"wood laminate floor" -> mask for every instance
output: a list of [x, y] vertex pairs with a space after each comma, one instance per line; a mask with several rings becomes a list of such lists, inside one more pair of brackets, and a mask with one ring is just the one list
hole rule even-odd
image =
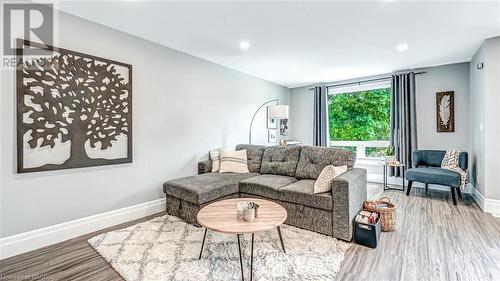
[[[380, 186], [371, 184], [369, 188], [369, 197], [375, 198], [382, 195], [390, 197], [398, 207], [398, 225], [396, 231], [382, 234], [378, 247], [373, 249], [353, 244], [346, 254], [337, 280], [372, 280], [376, 281], [411, 280], [425, 281], [430, 280], [500, 280], [500, 219], [484, 213], [479, 208], [468, 195], [464, 195], [464, 199], [459, 200], [458, 206], [452, 206], [449, 192], [439, 191], [429, 191], [427, 195], [423, 190], [415, 188], [409, 197], [398, 191], [382, 191]], [[116, 226], [7, 259], [0, 261], [0, 280], [123, 280], [86, 241], [96, 234], [128, 226], [154, 217], [153, 216]]]

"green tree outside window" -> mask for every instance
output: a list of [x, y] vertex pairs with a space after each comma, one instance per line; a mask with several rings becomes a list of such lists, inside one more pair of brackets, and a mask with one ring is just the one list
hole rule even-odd
[[[390, 87], [356, 92], [346, 93], [341, 93], [328, 96], [329, 135], [331, 141], [388, 141], [390, 137], [390, 115], [391, 93]], [[383, 154], [381, 150], [386, 148], [367, 148], [367, 156], [378, 156]]]

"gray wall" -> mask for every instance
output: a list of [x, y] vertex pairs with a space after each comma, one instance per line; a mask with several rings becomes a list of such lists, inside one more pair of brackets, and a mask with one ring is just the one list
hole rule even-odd
[[[471, 109], [470, 130], [472, 176], [472, 182], [476, 189], [487, 199], [500, 200], [500, 173], [500, 161], [497, 159], [500, 152], [500, 147], [497, 142], [500, 138], [500, 130], [498, 114], [500, 111], [500, 36], [486, 40], [475, 54], [470, 65], [470, 105]], [[484, 63], [483, 69], [477, 69], [477, 63]]]
[[[274, 98], [280, 98], [283, 104], [288, 104], [289, 92], [286, 88], [150, 42], [67, 14], [60, 14], [58, 46], [128, 63], [133, 65], [133, 149], [134, 163], [128, 164], [25, 174], [15, 174], [15, 78], [13, 70], [2, 70], [1, 75], [1, 181], [1, 237], [7, 236], [88, 216], [157, 199], [162, 197], [161, 184], [167, 179], [196, 174], [196, 162], [205, 157], [209, 149], [220, 147], [233, 148], [236, 144], [247, 142], [249, 124], [253, 113], [262, 102]], [[265, 143], [265, 122], [258, 122], [254, 130], [256, 142]]]
[[485, 69], [477, 69], [477, 64], [485, 62], [485, 50], [484, 45], [480, 47], [473, 57], [470, 63], [470, 94], [469, 98], [470, 116], [470, 132], [469, 136], [470, 142], [470, 152], [469, 157], [470, 161], [469, 165], [471, 173], [470, 181], [483, 196], [485, 195], [485, 160], [484, 156], [485, 150], [485, 140], [484, 129], [486, 85], [485, 80]]
[[500, 104], [500, 37], [496, 37], [491, 39], [486, 40], [486, 79], [487, 83], [486, 87], [487, 91], [486, 101], [485, 122], [486, 127], [485, 134], [485, 146], [487, 150], [486, 159], [486, 166], [487, 182], [486, 197], [489, 199], [500, 200], [500, 161], [498, 156], [500, 155], [500, 126], [499, 122]]
[[500, 144], [499, 146], [500, 134], [499, 116], [500, 108], [500, 37], [495, 37], [485, 41], [484, 45], [485, 49], [485, 97], [485, 128], [484, 132], [485, 144], [484, 143], [485, 151], [485, 173], [486, 179], [485, 184], [486, 188], [484, 196], [488, 199], [500, 200], [500, 162], [498, 158], [500, 154]]
[[[421, 69], [427, 73], [417, 76], [416, 81], [417, 126], [418, 144], [418, 149], [448, 149], [453, 148], [465, 151], [469, 151], [469, 63], [459, 63]], [[451, 133], [438, 133], [436, 126], [436, 92], [454, 91], [455, 95], [454, 101], [455, 105], [455, 132]]]
[[[460, 63], [420, 69], [428, 73], [417, 76], [416, 81], [417, 86], [416, 90], [417, 102], [417, 128], [419, 148], [424, 149], [437, 149], [456, 148], [464, 150], [468, 150], [469, 146], [469, 139], [468, 135], [469, 127], [468, 116], [469, 88], [468, 81], [469, 63]], [[307, 90], [311, 87], [291, 88], [291, 111], [290, 115], [292, 127], [292, 133], [291, 138], [295, 138], [300, 140], [305, 144], [312, 144], [313, 120], [313, 96], [312, 91]], [[455, 91], [456, 133], [436, 133], [435, 95], [437, 91]]]

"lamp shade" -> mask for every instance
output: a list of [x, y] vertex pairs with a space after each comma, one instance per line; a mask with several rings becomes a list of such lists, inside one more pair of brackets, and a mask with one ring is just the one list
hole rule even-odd
[[268, 118], [271, 119], [277, 118], [280, 119], [288, 119], [289, 117], [289, 106], [287, 105], [271, 105], [273, 106], [269, 106], [269, 113]]

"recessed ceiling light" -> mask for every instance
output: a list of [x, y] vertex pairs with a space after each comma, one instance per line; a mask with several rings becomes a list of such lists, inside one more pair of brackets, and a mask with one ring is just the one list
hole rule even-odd
[[296, 73], [299, 72], [299, 68], [294, 66], [295, 67], [290, 67], [289, 71], [290, 69], [290, 72]]
[[408, 44], [404, 43], [400, 44], [396, 47], [396, 49], [397, 51], [402, 52], [406, 51], [408, 48], [409, 47]]
[[239, 44], [240, 48], [244, 50], [249, 49], [250, 47], [250, 43], [247, 41], [241, 41]]

